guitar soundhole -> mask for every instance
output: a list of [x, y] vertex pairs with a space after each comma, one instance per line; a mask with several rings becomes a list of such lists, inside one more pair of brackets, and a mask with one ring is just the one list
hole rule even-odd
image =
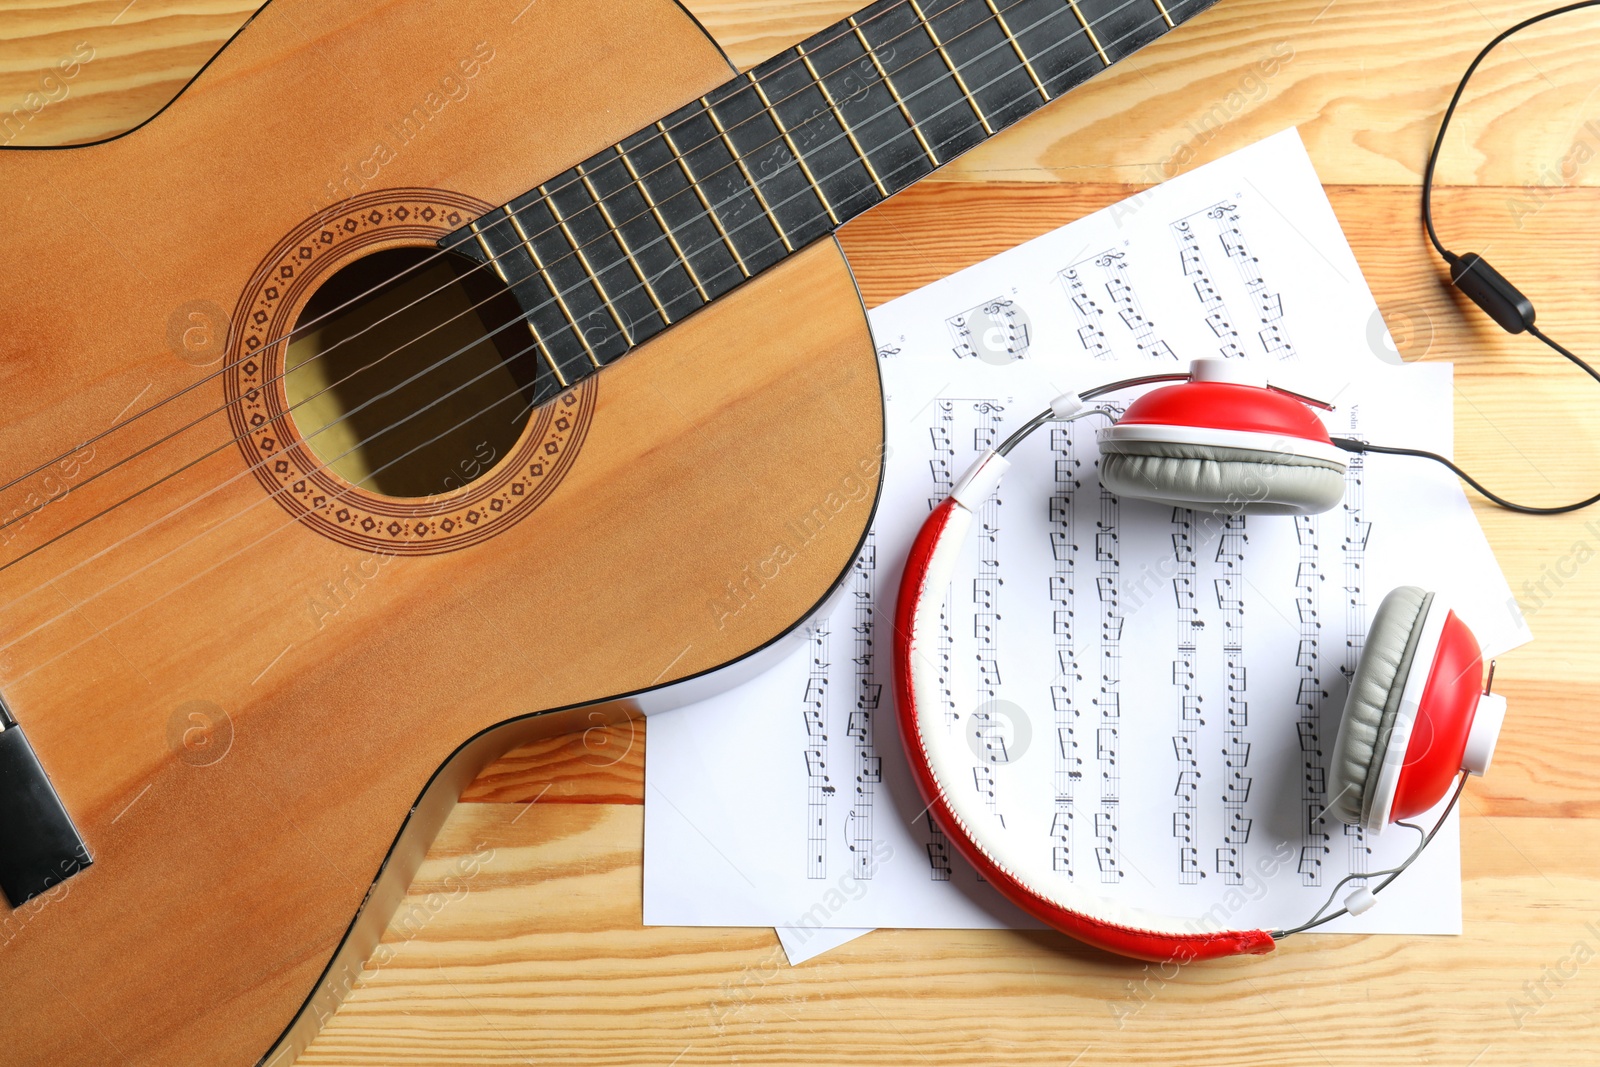
[[435, 250], [439, 240], [490, 208], [479, 200], [446, 190], [396, 189], [362, 193], [301, 221], [262, 261], [241, 294], [231, 321], [222, 380], [229, 418], [244, 466], [274, 502], [311, 531], [362, 550], [418, 556], [464, 549], [504, 532], [538, 508], [561, 484], [581, 450], [597, 407], [598, 376], [566, 388], [551, 379], [509, 294], [492, 273]]
[[296, 428], [319, 462], [350, 483], [389, 497], [428, 497], [456, 490], [478, 479], [509, 454], [529, 420], [542, 374], [550, 373], [533, 348], [512, 296], [496, 277], [460, 257], [417, 247], [380, 250], [341, 268], [316, 290], [301, 312], [286, 356], [285, 390]]

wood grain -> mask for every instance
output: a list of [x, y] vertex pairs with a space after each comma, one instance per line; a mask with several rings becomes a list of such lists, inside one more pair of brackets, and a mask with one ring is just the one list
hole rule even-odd
[[[344, 972], [323, 973], [352, 937], [365, 956], [458, 788], [516, 742], [617, 720], [618, 697], [687, 679], [779, 642], [820, 604], [853, 560], [867, 528], [882, 453], [882, 400], [873, 345], [846, 261], [831, 240], [801, 250], [543, 409], [482, 482], [402, 505], [300, 475], [300, 489], [263, 494], [253, 472], [291, 474], [306, 437], [257, 410], [262, 437], [235, 441], [232, 415], [283, 387], [272, 366], [284, 346], [248, 345], [249, 329], [294, 317], [363, 235], [428, 247], [476, 213], [519, 194], [529, 173], [555, 174], [727, 79], [724, 58], [672, 0], [543, 0], [520, 16], [506, 0], [431, 0], [345, 5], [276, 0], [165, 113], [132, 135], [66, 151], [0, 152], [0, 188], [8, 191], [0, 289], [18, 295], [0, 335], [0, 510], [10, 519], [0, 579], [0, 687], [94, 856], [94, 865], [6, 921], [0, 1023], [13, 1062], [94, 1064], [106, 1048], [127, 1063], [241, 1065], [271, 1052], [310, 994], [331, 1002]], [[220, 382], [172, 338], [193, 307], [238, 308], [228, 373], [264, 375], [219, 417]], [[357, 198], [323, 197], [341, 162], [366, 159], [403, 117], [410, 125]], [[185, 745], [196, 704], [226, 731], [199, 757]], [[415, 552], [424, 533], [488, 534], [463, 551]], [[726, 589], [786, 545], [781, 571], [731, 599]], [[290, 493], [319, 496], [320, 530], [284, 511]], [[92, 455], [55, 479], [57, 454]], [[266, 307], [239, 302], [254, 277]], [[615, 84], [611, 63], [631, 72], [631, 89]], [[265, 261], [315, 211], [319, 220]], [[34, 484], [42, 461], [56, 488]], [[71, 1012], [82, 1025], [43, 1024]]]
[[[1600, 926], [1592, 905], [1600, 878], [1600, 792], [1594, 784], [1600, 629], [1600, 528], [1591, 517], [1522, 519], [1478, 506], [1477, 511], [1538, 638], [1502, 662], [1496, 680], [1513, 708], [1491, 775], [1468, 788], [1463, 822], [1464, 936], [1457, 938], [1304, 937], [1267, 959], [1223, 962], [1165, 976], [1042, 933], [880, 931], [796, 969], [787, 967], [771, 931], [646, 929], [639, 926], [644, 732], [621, 727], [520, 750], [486, 770], [448, 821], [386, 942], [393, 956], [353, 994], [300, 1062], [321, 1067], [522, 1063], [1271, 1063], [1477, 1064], [1586, 1063], [1600, 1059], [1593, 1007], [1600, 984]], [[1417, 227], [1415, 182], [1440, 109], [1472, 50], [1539, 3], [1480, 0], [1226, 0], [1194, 24], [849, 227], [843, 238], [863, 291], [874, 305], [1116, 200], [1137, 186], [1224, 153], [1290, 124], [1299, 126], [1374, 293], [1408, 357], [1456, 363], [1458, 455], [1494, 486], [1548, 501], [1580, 496], [1596, 482], [1595, 387], [1536, 345], [1500, 334], [1443, 287]], [[1600, 206], [1590, 189], [1524, 190], [1567, 155], [1593, 116], [1595, 15], [1583, 14], [1555, 30], [1534, 32], [1487, 66], [1446, 155], [1439, 212], [1447, 241], [1485, 250], [1536, 299], [1542, 323], [1581, 352], [1600, 352]], [[20, 101], [38, 72], [90, 39], [97, 51], [68, 100], [45, 108], [25, 128], [33, 144], [89, 139], [116, 132], [157, 108], [248, 14], [250, 3], [139, 0], [112, 26], [123, 0], [106, 3], [12, 3], [0, 18], [0, 101]], [[854, 7], [851, 0], [694, 0], [689, 4], [741, 65], [749, 65]], [[1281, 41], [1294, 53], [1270, 79], [1251, 69]], [[461, 895], [456, 863], [486, 854]], [[1570, 185], [1598, 186], [1599, 164], [1580, 168]], [[1194, 159], [1164, 167], [1187, 144]]]

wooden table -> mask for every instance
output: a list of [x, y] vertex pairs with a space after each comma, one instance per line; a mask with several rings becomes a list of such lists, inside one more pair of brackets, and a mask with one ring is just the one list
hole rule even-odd
[[[640, 926], [644, 728], [602, 731], [516, 752], [485, 772], [449, 819], [404, 909], [427, 920], [389, 930], [394, 959], [353, 995], [299, 1063], [313, 1065], [564, 1063], [1289, 1063], [1572, 1064], [1600, 1062], [1600, 796], [1594, 703], [1600, 632], [1600, 512], [1545, 520], [1477, 509], [1538, 639], [1501, 662], [1496, 681], [1512, 708], [1491, 776], [1470, 786], [1463, 803], [1463, 937], [1309, 936], [1270, 956], [1158, 972], [1045, 933], [881, 931], [792, 969], [769, 929], [647, 929]], [[1444, 102], [1470, 55], [1496, 31], [1542, 6], [1525, 0], [1226, 0], [1185, 28], [845, 229], [843, 240], [872, 306], [1284, 127], [1298, 125], [1405, 358], [1455, 363], [1457, 456], [1496, 486], [1541, 503], [1577, 498], [1600, 484], [1600, 390], [1534, 343], [1504, 335], [1444, 287], [1417, 222], [1417, 178]], [[1486, 66], [1453, 134], [1441, 172], [1440, 227], [1456, 248], [1484, 250], [1539, 303], [1541, 324], [1579, 351], [1600, 354], [1600, 180], [1599, 15], [1582, 14], [1523, 37]], [[166, 101], [247, 17], [257, 0], [8, 0], [0, 14], [0, 116], [19, 104], [44, 70], [85, 41], [94, 49], [66, 96], [33, 117], [13, 143], [65, 143], [134, 126]], [[737, 63], [749, 66], [856, 8], [860, 0], [688, 0]], [[456, 860], [478, 851], [488, 856], [464, 897], [429, 910]], [[1270, 77], [1254, 65], [1278, 55]]]

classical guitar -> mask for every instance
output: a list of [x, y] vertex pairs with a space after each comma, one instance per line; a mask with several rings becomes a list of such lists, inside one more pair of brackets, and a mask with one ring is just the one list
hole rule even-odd
[[0, 1030], [7, 1064], [287, 1064], [350, 987], [463, 783], [511, 745], [678, 703], [758, 668], [831, 594], [865, 536], [881, 468], [882, 410], [873, 344], [835, 229], [1207, 7], [1212, 0], [881, 0], [741, 76], [674, 0], [398, 0], [382, 4], [272, 0], [168, 107], [125, 136], [65, 150], [0, 152], [7, 221], [0, 231], [0, 699]]

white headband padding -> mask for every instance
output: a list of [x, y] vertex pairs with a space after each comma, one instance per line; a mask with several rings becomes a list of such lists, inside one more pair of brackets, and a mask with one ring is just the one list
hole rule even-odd
[[967, 745], [964, 731], [947, 729], [936, 667], [925, 650], [937, 648], [941, 612], [973, 519], [973, 513], [956, 502], [942, 533], [929, 553], [929, 561], [910, 622], [909, 661], [916, 727], [935, 787], [958, 825], [946, 828], [963, 837], [1022, 888], [1057, 907], [1097, 921], [1148, 933], [1187, 938], [1219, 932], [1199, 919], [1187, 919], [1134, 908], [1069, 881], [1052, 869], [1048, 848], [1030, 847], [1006, 832], [988, 833], [977, 830], [994, 822], [972, 782], [975, 757]]

